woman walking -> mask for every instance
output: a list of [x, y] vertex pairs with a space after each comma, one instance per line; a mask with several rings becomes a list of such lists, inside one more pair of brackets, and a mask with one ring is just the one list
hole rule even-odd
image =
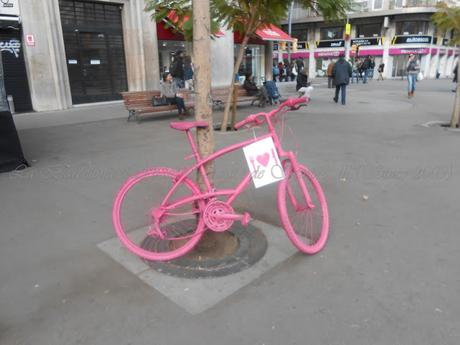
[[179, 112], [179, 119], [182, 120], [186, 114], [186, 110], [183, 98], [177, 96], [177, 90], [178, 90], [176, 85], [173, 81], [173, 76], [169, 73], [164, 73], [162, 82], [160, 85], [160, 89], [161, 97], [165, 97], [168, 103], [172, 105], [172, 104], [176, 105]]
[[406, 67], [408, 83], [408, 98], [410, 98], [414, 96], [415, 88], [416, 86], [417, 76], [420, 70], [420, 66], [414, 54], [410, 54], [408, 62]]

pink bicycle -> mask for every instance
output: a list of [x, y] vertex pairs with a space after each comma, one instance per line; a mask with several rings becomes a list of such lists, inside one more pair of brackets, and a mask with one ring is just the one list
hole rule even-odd
[[[278, 209], [281, 223], [289, 239], [301, 251], [308, 254], [315, 254], [323, 248], [328, 237], [329, 221], [326, 199], [318, 181], [308, 168], [298, 163], [295, 152], [284, 151], [274, 126], [288, 110], [295, 110], [309, 102], [308, 96], [289, 100], [270, 112], [250, 115], [234, 127], [238, 128], [259, 126], [266, 123], [268, 129], [267, 134], [226, 147], [203, 159], [198, 152], [191, 130], [193, 128], [205, 128], [209, 125], [206, 121], [188, 122], [174, 122], [170, 124], [171, 128], [186, 132], [196, 163], [180, 172], [164, 167], [150, 168], [128, 178], [116, 195], [113, 208], [113, 222], [116, 233], [123, 244], [133, 253], [147, 260], [162, 261], [175, 259], [191, 251], [206, 231], [222, 232], [228, 230], [236, 220], [247, 226], [251, 218], [248, 212], [236, 214], [232, 206], [236, 199], [249, 185], [253, 176], [249, 173], [232, 189], [219, 189], [211, 183], [206, 173], [204, 165], [224, 155], [264, 139], [272, 138], [285, 177], [278, 184]], [[189, 176], [195, 171], [200, 175], [206, 187], [203, 192]]]

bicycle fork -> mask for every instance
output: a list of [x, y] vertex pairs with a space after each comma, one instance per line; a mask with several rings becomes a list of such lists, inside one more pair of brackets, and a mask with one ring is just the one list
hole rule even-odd
[[[291, 163], [293, 172], [295, 175], [303, 197], [304, 204], [302, 200], [298, 200], [294, 194], [292, 187], [288, 182], [287, 186], [287, 190], [288, 196], [292, 204], [297, 212], [301, 211], [310, 210], [314, 209], [316, 207], [313, 202], [311, 198], [304, 180], [303, 180], [301, 171], [299, 166], [292, 154], [289, 154], [289, 160]], [[284, 162], [288, 162], [284, 160], [283, 165], [285, 166]]]

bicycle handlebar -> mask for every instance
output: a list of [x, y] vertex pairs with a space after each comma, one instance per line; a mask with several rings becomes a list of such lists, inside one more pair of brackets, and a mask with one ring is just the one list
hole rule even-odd
[[262, 113], [254, 114], [250, 115], [243, 120], [234, 125], [234, 129], [238, 129], [250, 123], [255, 123], [255, 125], [260, 125], [265, 121], [259, 118], [261, 116], [271, 117], [281, 111], [284, 107], [288, 107], [292, 110], [298, 110], [302, 104], [308, 104], [310, 98], [306, 97], [300, 97], [298, 98], [290, 98], [284, 102], [276, 109], [268, 113]]

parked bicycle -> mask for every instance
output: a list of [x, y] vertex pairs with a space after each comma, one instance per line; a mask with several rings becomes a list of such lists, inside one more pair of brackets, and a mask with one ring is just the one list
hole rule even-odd
[[[235, 126], [237, 128], [267, 125], [267, 134], [224, 147], [204, 159], [200, 155], [191, 132], [192, 128], [205, 128], [209, 125], [206, 121], [186, 122], [171, 122], [171, 128], [184, 132], [187, 136], [196, 163], [180, 171], [164, 167], [150, 168], [128, 178], [116, 195], [113, 207], [113, 222], [116, 233], [120, 240], [131, 252], [144, 259], [158, 261], [172, 260], [181, 256], [192, 250], [206, 231], [222, 232], [230, 229], [235, 221], [239, 221], [243, 226], [247, 226], [251, 218], [248, 212], [236, 213], [232, 206], [236, 199], [249, 185], [254, 176], [250, 172], [233, 188], [219, 188], [217, 184], [212, 184], [206, 173], [205, 165], [225, 155], [267, 138], [272, 138], [275, 149], [267, 153], [262, 164], [271, 159], [284, 171], [284, 178], [278, 183], [277, 192], [278, 211], [282, 226], [291, 242], [301, 251], [308, 254], [315, 254], [323, 248], [328, 236], [329, 226], [328, 207], [322, 188], [313, 173], [305, 166], [298, 163], [295, 152], [283, 150], [280, 139], [275, 129], [275, 125], [280, 122], [288, 110], [296, 110], [309, 102], [309, 96], [289, 99], [270, 112], [250, 115]], [[205, 187], [202, 191], [190, 177], [195, 171], [200, 176]], [[251, 157], [250, 162], [255, 166], [255, 161]]]

